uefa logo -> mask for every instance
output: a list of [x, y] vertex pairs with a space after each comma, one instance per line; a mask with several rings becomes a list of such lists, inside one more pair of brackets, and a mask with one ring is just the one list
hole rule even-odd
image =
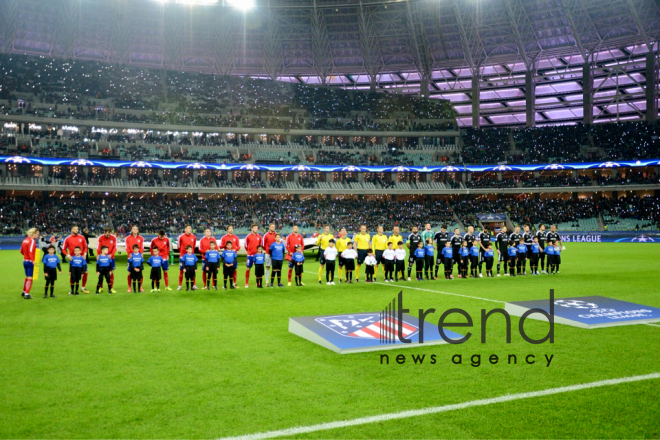
[[568, 300], [560, 300], [555, 300], [554, 304], [561, 307], [581, 309], [595, 309], [599, 306], [597, 304], [583, 301], [570, 299]]

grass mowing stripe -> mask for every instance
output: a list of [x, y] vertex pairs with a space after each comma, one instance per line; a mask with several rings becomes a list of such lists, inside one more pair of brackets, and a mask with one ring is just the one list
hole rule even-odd
[[625, 377], [586, 383], [554, 388], [538, 391], [506, 395], [488, 399], [475, 400], [457, 404], [391, 413], [348, 420], [332, 422], [308, 426], [285, 429], [234, 437], [225, 437], [218, 440], [259, 440], [271, 438], [296, 435], [313, 432], [367, 424], [439, 413], [474, 407], [551, 395], [594, 388], [655, 379], [660, 379], [660, 373], [650, 373], [652, 374]]
[[[424, 291], [433, 293], [437, 293], [456, 296], [473, 299], [479, 300], [499, 303], [503, 303], [504, 301], [497, 300], [479, 297], [461, 294], [441, 291], [420, 288], [409, 286], [410, 285], [392, 284], [379, 282], [375, 282], [372, 284], [376, 284], [391, 287], [400, 287], [400, 288], [405, 286], [406, 289], [410, 289]], [[305, 273], [311, 273], [317, 274], [317, 272], [305, 271]]]

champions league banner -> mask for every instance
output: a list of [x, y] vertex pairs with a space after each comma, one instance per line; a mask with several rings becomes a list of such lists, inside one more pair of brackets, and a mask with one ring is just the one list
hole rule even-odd
[[608, 169], [654, 166], [660, 165], [660, 159], [631, 161], [553, 164], [508, 165], [414, 166], [371, 166], [287, 165], [245, 164], [229, 164], [149, 161], [131, 161], [45, 158], [14, 156], [0, 156], [0, 163], [25, 164], [30, 164], [52, 166], [78, 166], [120, 168], [182, 169], [222, 171], [242, 170], [247, 171], [283, 171], [306, 172], [372, 172], [376, 173], [387, 172], [417, 172], [424, 173], [447, 172], [491, 172], [520, 171], [567, 170]]
[[610, 232], [606, 231], [582, 232], [564, 232], [558, 231], [563, 244], [576, 242], [581, 243], [660, 243], [660, 232], [625, 232], [614, 231]]

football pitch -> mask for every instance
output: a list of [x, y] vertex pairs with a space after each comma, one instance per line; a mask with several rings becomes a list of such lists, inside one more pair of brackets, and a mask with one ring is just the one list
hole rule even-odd
[[[588, 330], [555, 323], [555, 342], [536, 345], [525, 342], [518, 331], [519, 318], [512, 316], [512, 342], [506, 343], [504, 318], [496, 315], [488, 320], [486, 343], [480, 343], [480, 311], [504, 306], [504, 302], [547, 298], [552, 288], [556, 298], [600, 295], [660, 308], [659, 270], [660, 246], [651, 244], [566, 244], [559, 275], [446, 280], [325, 286], [317, 283], [318, 264], [308, 252], [302, 287], [255, 289], [253, 272], [250, 289], [244, 289], [244, 261], [239, 262], [239, 290], [149, 292], [148, 279], [144, 280], [145, 293], [127, 294], [125, 256], [117, 258], [116, 294], [68, 296], [68, 265], [56, 284], [56, 298], [43, 299], [43, 277], [34, 283], [31, 302], [20, 298], [23, 273], [19, 251], [0, 251], [0, 311], [1, 402], [0, 407], [0, 438], [219, 438], [330, 424], [309, 430], [280, 432], [285, 438], [660, 438], [660, 379], [654, 378], [551, 393], [535, 393], [555, 388], [660, 373], [660, 325], [632, 325]], [[414, 316], [419, 308], [438, 310], [426, 319], [436, 324], [443, 310], [464, 308], [474, 319], [474, 328], [455, 328], [458, 333], [473, 332], [472, 338], [462, 345], [437, 345], [375, 352], [340, 355], [287, 332], [289, 317], [381, 311], [401, 289]], [[549, 331], [547, 322], [526, 320], [525, 327], [531, 337], [541, 337]], [[397, 413], [485, 400], [492, 400], [419, 414], [390, 415]], [[92, 264], [87, 288], [93, 292], [97, 278]], [[170, 272], [170, 283], [176, 288], [179, 273], [175, 265]], [[355, 424], [333, 424], [372, 416], [384, 416]], [[527, 392], [525, 398], [495, 399]], [[425, 356], [424, 363], [414, 362], [411, 355]], [[405, 364], [395, 362], [398, 354], [405, 354]], [[462, 365], [451, 362], [455, 355], [462, 356]], [[389, 364], [381, 363], [381, 354], [389, 355]], [[498, 364], [488, 362], [491, 355], [498, 355]], [[516, 355], [517, 363], [508, 363], [509, 355]], [[532, 354], [535, 364], [524, 361]]]

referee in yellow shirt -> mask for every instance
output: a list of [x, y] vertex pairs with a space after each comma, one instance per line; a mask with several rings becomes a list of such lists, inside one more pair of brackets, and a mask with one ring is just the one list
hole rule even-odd
[[404, 241], [403, 237], [400, 234], [400, 230], [399, 226], [394, 226], [393, 229], [393, 233], [389, 238], [387, 242], [387, 244], [392, 243], [394, 248], [398, 248], [398, 243]]
[[366, 257], [368, 251], [371, 247], [371, 236], [367, 232], [367, 225], [361, 225], [360, 232], [354, 235], [353, 240], [356, 244], [358, 257], [357, 259], [356, 282], [357, 283], [359, 282], [359, 278], [360, 268]]
[[325, 249], [327, 248], [330, 240], [335, 238], [330, 232], [330, 226], [325, 224], [324, 228], [324, 232], [317, 237], [317, 246], [319, 246], [321, 250], [320, 253], [320, 265], [318, 275], [319, 284], [322, 284], [322, 276], [323, 270], [325, 263], [325, 258], [323, 254]]
[[342, 270], [345, 262], [343, 257], [341, 257], [341, 253], [348, 247], [348, 243], [353, 241], [351, 238], [347, 236], [347, 232], [346, 228], [342, 228], [340, 232], [340, 237], [336, 241], [336, 246], [339, 256], [338, 258], [339, 262], [339, 271], [338, 269], [339, 282], [342, 283]]
[[[388, 238], [383, 232], [383, 226], [378, 226], [377, 230], [377, 234], [371, 238], [372, 244], [372, 249], [374, 252], [377, 264], [375, 268], [374, 275], [377, 275], [377, 271], [378, 267], [382, 261], [382, 257], [383, 253], [387, 248], [387, 244]], [[384, 265], [383, 268], [383, 276], [385, 275], [384, 272]], [[374, 281], [377, 281], [376, 277], [374, 277]]]

